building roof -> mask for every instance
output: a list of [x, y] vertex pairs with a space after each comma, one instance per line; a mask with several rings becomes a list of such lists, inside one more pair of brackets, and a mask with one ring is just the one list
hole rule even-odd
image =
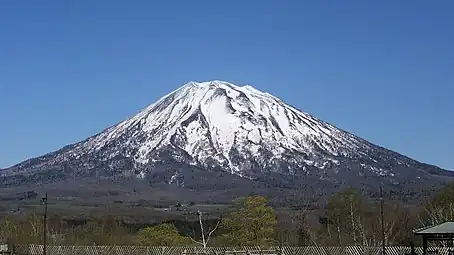
[[413, 232], [418, 235], [427, 235], [436, 234], [434, 235], [441, 234], [454, 234], [454, 222], [445, 222], [443, 223], [438, 225], [430, 226], [414, 230]]

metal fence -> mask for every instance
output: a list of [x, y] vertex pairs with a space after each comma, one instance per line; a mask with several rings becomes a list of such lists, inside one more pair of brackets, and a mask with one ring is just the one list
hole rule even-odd
[[[299, 255], [382, 255], [383, 252], [382, 247], [365, 247], [359, 246], [337, 247], [311, 246], [303, 247], [272, 247], [268, 248], [254, 247], [209, 247], [205, 248], [201, 247], [159, 247], [125, 246], [47, 246], [46, 251], [46, 255], [206, 255]], [[13, 247], [16, 255], [39, 255], [43, 254], [43, 245], [22, 245]], [[385, 248], [386, 255], [401, 255], [410, 254], [410, 247], [402, 247], [394, 246]], [[429, 254], [453, 255], [452, 248], [442, 247], [429, 247]], [[422, 247], [415, 247], [417, 254], [422, 254]]]

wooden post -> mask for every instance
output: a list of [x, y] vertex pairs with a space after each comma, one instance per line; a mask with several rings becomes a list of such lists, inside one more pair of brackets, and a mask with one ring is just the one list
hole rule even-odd
[[46, 255], [47, 253], [47, 220], [48, 202], [48, 198], [47, 191], [42, 199], [44, 203], [45, 209], [44, 214], [43, 225], [43, 255]]
[[385, 255], [386, 253], [386, 238], [384, 226], [384, 205], [383, 194], [382, 185], [380, 185], [380, 205], [381, 223], [382, 241], [382, 255]]
[[423, 255], [427, 255], [428, 243], [427, 237], [423, 235]]

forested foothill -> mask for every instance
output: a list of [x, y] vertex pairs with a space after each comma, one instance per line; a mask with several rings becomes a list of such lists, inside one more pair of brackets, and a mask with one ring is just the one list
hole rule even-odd
[[[156, 246], [262, 246], [347, 246], [351, 245], [366, 246], [381, 246], [384, 235], [386, 246], [408, 246], [411, 242], [418, 245], [420, 241], [411, 231], [417, 228], [454, 220], [454, 184], [450, 184], [417, 205], [407, 205], [400, 201], [388, 199], [389, 194], [383, 193], [383, 208], [379, 199], [366, 198], [358, 189], [346, 189], [323, 200], [316, 205], [302, 200], [300, 204], [285, 208], [272, 206], [266, 197], [257, 195], [237, 198], [230, 205], [214, 209], [193, 203], [187, 204], [178, 203], [169, 209], [163, 208], [160, 216], [155, 218], [151, 212], [148, 220], [143, 216], [134, 220], [111, 213], [106, 209], [105, 215], [81, 215], [76, 218], [58, 214], [49, 210], [47, 221], [48, 245], [133, 245]], [[12, 244], [42, 244], [44, 224], [42, 210], [29, 213], [4, 214], [1, 219], [0, 228], [0, 242]], [[38, 195], [32, 192], [24, 195], [29, 198], [39, 199]], [[383, 226], [381, 219], [383, 211]]]

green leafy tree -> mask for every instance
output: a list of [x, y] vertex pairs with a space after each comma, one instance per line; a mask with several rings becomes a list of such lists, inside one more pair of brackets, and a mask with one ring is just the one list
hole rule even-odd
[[224, 245], [235, 246], [266, 246], [276, 244], [275, 235], [277, 224], [277, 222], [275, 210], [271, 207], [267, 205], [267, 200], [265, 197], [257, 196], [245, 198], [242, 202], [242, 207], [238, 210], [230, 214], [230, 216], [223, 220], [221, 224], [221, 229], [224, 234], [220, 235], [219, 242]]
[[179, 233], [176, 227], [172, 224], [164, 223], [159, 225], [142, 229], [139, 233], [139, 240], [142, 245], [149, 246], [181, 246], [191, 244], [192, 242], [189, 238], [184, 236]]

